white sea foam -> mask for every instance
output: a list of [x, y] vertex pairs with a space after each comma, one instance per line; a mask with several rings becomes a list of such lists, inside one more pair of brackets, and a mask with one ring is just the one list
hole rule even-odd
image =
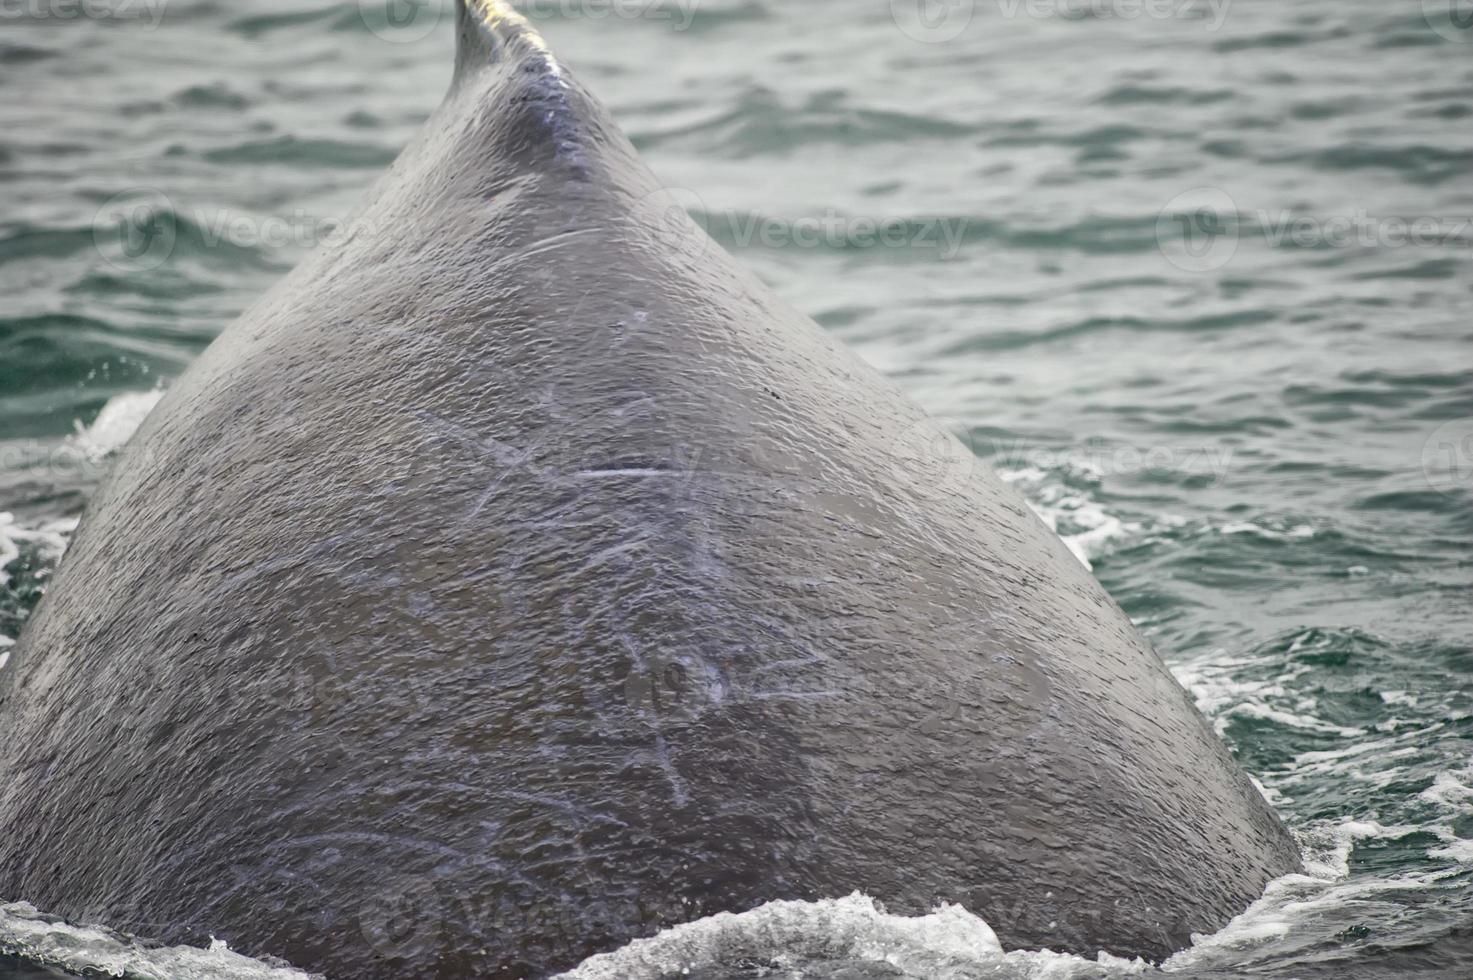
[[[22, 555], [21, 544], [26, 543], [33, 545], [47, 566], [54, 566], [64, 552], [77, 525], [77, 518], [64, 518], [47, 521], [32, 529], [18, 525], [10, 513], [0, 513], [0, 590], [9, 585], [11, 578], [9, 566]], [[15, 644], [15, 638], [0, 634], [0, 670], [4, 670], [10, 661], [9, 648]]]
[[9, 584], [9, 575], [6, 570], [10, 564], [20, 557], [20, 550], [16, 538], [10, 533], [14, 520], [13, 515], [6, 513], [0, 513], [0, 589]]
[[1303, 539], [1313, 537], [1315, 533], [1314, 529], [1307, 525], [1298, 525], [1282, 531], [1247, 522], [1231, 522], [1223, 525], [1219, 529], [1219, 533], [1223, 535], [1250, 534], [1270, 540], [1288, 540]]
[[1458, 839], [1442, 847], [1429, 849], [1427, 853], [1429, 857], [1453, 860], [1461, 864], [1473, 864], [1473, 840]]
[[[1150, 964], [1101, 954], [1094, 959], [1046, 950], [1005, 950], [986, 920], [962, 907], [943, 903], [926, 916], [893, 916], [870, 897], [857, 892], [846, 897], [813, 902], [775, 901], [743, 913], [722, 913], [673, 927], [585, 961], [559, 980], [648, 980], [747, 961], [770, 963], [785, 972], [773, 976], [801, 976], [806, 964], [880, 964], [910, 980], [967, 980], [981, 976], [1002, 980], [1110, 980], [1152, 972]], [[1385, 826], [1373, 821], [1343, 821], [1304, 834], [1303, 870], [1271, 881], [1260, 898], [1215, 934], [1194, 936], [1192, 945], [1159, 965], [1163, 973], [1191, 976], [1241, 963], [1244, 957], [1298, 941], [1312, 942], [1343, 927], [1344, 913], [1383, 894], [1434, 888], [1461, 873], [1456, 867], [1388, 877], [1351, 877], [1350, 856], [1359, 841], [1398, 838], [1433, 829], [1447, 843], [1428, 854], [1465, 864], [1473, 859], [1473, 842], [1458, 840], [1447, 827]], [[62, 924], [23, 904], [0, 906], [0, 949], [76, 972], [89, 969], [110, 975], [172, 980], [306, 980], [309, 975], [286, 964], [249, 960], [216, 941], [208, 950], [189, 947], [148, 948], [104, 928]]]
[[48, 520], [34, 527], [25, 527], [18, 524], [13, 515], [7, 512], [0, 512], [0, 588], [8, 585], [10, 580], [8, 567], [21, 556], [21, 543], [32, 543], [39, 551], [41, 558], [49, 564], [54, 564], [63, 554], [78, 523], [78, 518], [60, 518]]
[[217, 940], [207, 949], [185, 946], [148, 948], [102, 927], [70, 925], [42, 914], [26, 903], [0, 905], [0, 951], [76, 973], [91, 971], [114, 977], [148, 978], [152, 980], [308, 980], [309, 974], [285, 965], [276, 965], [239, 955]]
[[[1046, 950], [1004, 950], [985, 920], [959, 906], [943, 905], [929, 915], [911, 918], [889, 915], [869, 897], [856, 893], [842, 899], [813, 902], [773, 902], [742, 914], [725, 913], [676, 927], [588, 960], [561, 980], [647, 980], [745, 960], [768, 961], [784, 967], [816, 962], [856, 961], [887, 965], [908, 979], [947, 980], [984, 976], [1019, 980], [1111, 978], [1147, 973], [1149, 964], [1103, 955], [1094, 960]], [[1192, 945], [1159, 965], [1162, 973], [1191, 975], [1240, 963], [1245, 950], [1260, 950], [1302, 932], [1316, 937], [1327, 923], [1337, 931], [1345, 909], [1379, 893], [1431, 888], [1459, 872], [1451, 868], [1385, 878], [1351, 878], [1350, 855], [1359, 840], [1393, 839], [1428, 830], [1418, 826], [1384, 826], [1372, 821], [1346, 821], [1305, 835], [1302, 871], [1269, 882], [1261, 898], [1213, 935], [1194, 935]], [[1455, 860], [1466, 860], [1466, 844], [1455, 840], [1440, 851]]]
[[[1210, 719], [1219, 735], [1224, 735], [1234, 718], [1254, 718], [1291, 728], [1350, 739], [1368, 735], [1364, 729], [1334, 723], [1314, 715], [1319, 706], [1315, 698], [1296, 694], [1297, 682], [1313, 669], [1303, 662], [1278, 663], [1274, 673], [1268, 676], [1251, 676], [1263, 665], [1253, 659], [1218, 649], [1187, 663], [1173, 665], [1172, 670], [1179, 683], [1191, 693], [1199, 709]], [[1300, 648], [1303, 637], [1295, 639], [1291, 652]]]
[[124, 393], [111, 398], [90, 425], [83, 426], [80, 420], [74, 422], [75, 433], [70, 441], [96, 462], [119, 449], [131, 438], [163, 396], [162, 388], [148, 391]]
[[1337, 725], [1310, 716], [1277, 709], [1259, 703], [1245, 702], [1235, 705], [1218, 715], [1213, 725], [1221, 735], [1226, 729], [1228, 720], [1233, 717], [1255, 718], [1305, 730], [1348, 737], [1362, 736], [1366, 733], [1361, 729]]
[[1191, 693], [1199, 709], [1209, 717], [1215, 717], [1239, 705], [1253, 704], [1268, 707], [1271, 700], [1288, 700], [1294, 682], [1310, 670], [1309, 666], [1301, 663], [1291, 663], [1270, 677], [1256, 678], [1240, 676], [1244, 671], [1258, 666], [1252, 659], [1234, 655], [1223, 649], [1218, 649], [1192, 661], [1172, 665], [1172, 671], [1179, 683]]
[[1194, 935], [1192, 945], [1162, 963], [1162, 972], [1194, 975], [1214, 969], [1229, 969], [1236, 963], [1241, 964], [1245, 951], [1284, 941], [1297, 933], [1316, 934], [1327, 926], [1331, 933], [1341, 930], [1345, 911], [1382, 892], [1402, 892], [1429, 889], [1458, 873], [1454, 868], [1386, 877], [1350, 877], [1350, 855], [1359, 840], [1395, 839], [1427, 829], [1413, 826], [1383, 826], [1373, 821], [1347, 821], [1306, 834], [1303, 857], [1304, 871], [1277, 878], [1266, 886], [1262, 897], [1211, 936]]
[[[1129, 522], [1111, 513], [1087, 494], [1060, 482], [1055, 475], [1036, 467], [997, 470], [999, 477], [1022, 491], [1030, 508], [1051, 528], [1084, 566], [1093, 569], [1092, 560], [1104, 553], [1112, 543], [1141, 531], [1140, 525]], [[1079, 482], [1099, 482], [1099, 472], [1078, 465], [1070, 473]]]
[[667, 929], [653, 937], [636, 941], [614, 952], [595, 956], [563, 975], [560, 980], [657, 980], [661, 977], [746, 960], [767, 961], [783, 967], [819, 962], [859, 962], [888, 965], [908, 979], [947, 980], [976, 976], [982, 967], [991, 975], [1033, 980], [1124, 976], [1143, 972], [1148, 965], [1103, 954], [1096, 960], [1047, 951], [1005, 951], [987, 922], [958, 905], [943, 904], [928, 915], [909, 917], [890, 915], [871, 898], [856, 892], [844, 898], [810, 902], [777, 900], [740, 914], [723, 913]]
[[1383, 738], [1351, 743], [1331, 749], [1301, 752], [1294, 756], [1278, 780], [1282, 783], [1300, 782], [1308, 778], [1368, 778], [1361, 770], [1365, 762], [1371, 762], [1384, 770], [1391, 759], [1419, 757], [1424, 750], [1427, 737], [1443, 728], [1443, 722], [1434, 722], [1417, 729], [1395, 733]]
[[1419, 794], [1419, 799], [1457, 811], [1473, 812], [1473, 790], [1463, 780], [1470, 778], [1468, 773], [1456, 774], [1443, 771], [1435, 776], [1432, 785]]

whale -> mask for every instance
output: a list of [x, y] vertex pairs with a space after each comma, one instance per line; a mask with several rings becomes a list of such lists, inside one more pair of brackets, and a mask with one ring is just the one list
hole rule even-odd
[[170, 387], [91, 498], [71, 546], [0, 676], [0, 898], [166, 943], [211, 943], [336, 978], [546, 977], [677, 924], [780, 900], [814, 901], [863, 893], [894, 914], [920, 915], [951, 902], [986, 918], [1004, 945], [1160, 960], [1227, 922], [1301, 861], [1290, 834], [1160, 659], [1087, 569], [1012, 490], [892, 383], [715, 245], [646, 167], [606, 111], [522, 16], [496, 0], [464, 0], [456, 6], [457, 62], [444, 102], [334, 234], [225, 330]]

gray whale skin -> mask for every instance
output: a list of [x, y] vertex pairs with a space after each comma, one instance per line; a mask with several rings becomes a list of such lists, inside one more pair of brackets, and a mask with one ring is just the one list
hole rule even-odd
[[979, 467], [954, 465], [963, 451], [898, 390], [727, 257], [662, 191], [604, 111], [518, 15], [493, 0], [459, 6], [457, 71], [447, 98], [334, 240], [318, 250], [219, 337], [164, 397], [93, 499], [70, 550], [0, 680], [0, 898], [176, 944], [210, 939], [338, 978], [542, 977], [675, 923], [773, 901], [867, 893], [898, 914], [958, 901], [988, 919], [1005, 945], [1160, 958], [1224, 924], [1300, 860], [1280, 821], [1111, 598], [1015, 493]]

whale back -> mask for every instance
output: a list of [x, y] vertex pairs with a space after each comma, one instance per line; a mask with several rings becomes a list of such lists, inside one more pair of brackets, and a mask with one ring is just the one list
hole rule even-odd
[[662, 190], [601, 107], [520, 18], [499, 2], [461, 4], [458, 68], [446, 101], [337, 234], [221, 335], [165, 396], [92, 501], [71, 549], [0, 681], [0, 897], [173, 942], [220, 940], [339, 977], [539, 976], [677, 922], [782, 898], [817, 899], [862, 890], [902, 913], [958, 901], [988, 918], [1005, 945], [1160, 957], [1224, 923], [1299, 859], [1282, 825], [1121, 611], [1016, 493], [980, 466], [927, 465], [962, 450], [898, 390], [725, 255]]

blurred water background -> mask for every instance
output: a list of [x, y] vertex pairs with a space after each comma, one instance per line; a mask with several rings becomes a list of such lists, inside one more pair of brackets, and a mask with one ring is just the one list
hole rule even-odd
[[[1182, 975], [1236, 977], [1473, 976], [1473, 109], [1473, 10], [1456, 0], [541, 0], [521, 5], [715, 239], [910, 392], [971, 447], [918, 465], [997, 467], [1072, 546], [1152, 641], [1306, 847], [1310, 874], [1277, 883], [1247, 916], [1165, 965]], [[111, 454], [168, 384], [230, 320], [322, 239], [427, 117], [450, 80], [451, 6], [438, 0], [5, 0], [0, 12], [0, 661], [25, 622]], [[991, 949], [982, 924], [956, 909], [897, 924], [858, 897], [697, 928], [586, 976], [810, 976], [1114, 976], [1146, 967]], [[0, 952], [0, 975], [57, 969], [171, 978], [276, 975], [282, 970], [223, 952], [157, 951], [14, 904], [0, 907]], [[759, 968], [726, 961], [745, 948]]]

